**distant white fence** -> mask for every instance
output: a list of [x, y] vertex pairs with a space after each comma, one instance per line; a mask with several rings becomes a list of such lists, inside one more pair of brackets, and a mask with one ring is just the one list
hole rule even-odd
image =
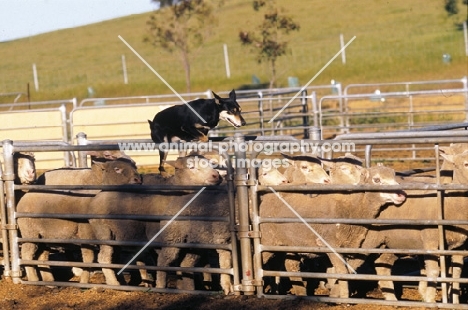
[[[246, 135], [287, 135], [302, 139], [308, 139], [311, 126], [319, 130], [324, 138], [329, 138], [339, 134], [357, 132], [377, 132], [391, 130], [403, 130], [432, 125], [458, 123], [468, 121], [468, 94], [467, 77], [461, 79], [370, 84], [351, 84], [345, 87], [338, 83], [302, 88], [243, 90], [235, 91], [247, 125], [237, 129], [221, 121], [218, 127], [210, 132], [210, 137], [231, 136], [236, 132]], [[76, 144], [76, 135], [80, 132], [86, 132], [90, 141], [125, 139], [150, 139], [150, 129], [147, 121], [162, 109], [175, 104], [181, 104], [180, 99], [174, 94], [167, 95], [140, 96], [113, 98], [89, 98], [77, 103], [76, 99], [41, 102], [4, 104], [0, 105], [0, 139], [11, 139], [16, 141], [45, 140], [61, 141], [70, 144]], [[59, 153], [53, 158], [46, 158], [38, 153], [38, 169], [46, 169], [71, 165], [75, 165], [73, 157], [65, 153]], [[130, 153], [141, 166], [157, 163], [155, 152]], [[198, 98], [211, 98], [212, 92], [211, 91], [180, 95], [188, 101]], [[216, 92], [224, 98], [230, 91]]]

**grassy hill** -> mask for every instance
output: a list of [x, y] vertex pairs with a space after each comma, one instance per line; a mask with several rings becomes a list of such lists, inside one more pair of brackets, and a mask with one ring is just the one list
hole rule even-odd
[[[343, 34], [346, 43], [355, 35], [355, 40], [346, 50], [347, 63], [343, 64], [339, 56], [311, 85], [329, 84], [332, 78], [343, 83], [360, 83], [461, 78], [467, 74], [467, 58], [464, 51], [463, 32], [454, 27], [454, 19], [447, 17], [443, 7], [443, 0], [394, 0], [390, 1], [374, 0], [359, 1], [279, 0], [278, 4], [301, 25], [301, 30], [289, 36], [290, 52], [278, 61], [279, 82], [286, 86], [288, 76], [296, 76], [303, 85], [340, 50], [339, 35]], [[29, 82], [33, 101], [71, 98], [76, 97], [82, 99], [88, 96], [88, 87], [92, 87], [97, 97], [163, 94], [171, 92], [117, 37], [122, 36], [160, 74], [179, 92], [185, 92], [184, 72], [178, 54], [170, 54], [142, 41], [146, 35], [146, 23], [150, 13], [121, 18], [96, 24], [53, 32], [13, 41], [0, 43], [0, 93], [25, 92]], [[269, 74], [265, 64], [258, 64], [248, 48], [241, 46], [238, 37], [239, 30], [250, 30], [258, 24], [260, 17], [252, 8], [250, 0], [229, 0], [217, 13], [219, 23], [213, 27], [213, 35], [192, 61], [192, 91], [227, 90], [251, 83], [252, 75], [258, 76], [262, 82], [267, 82]], [[226, 77], [222, 44], [227, 44], [229, 52], [231, 77]], [[126, 57], [129, 83], [124, 85], [122, 70], [122, 54]], [[39, 90], [35, 92], [32, 71], [33, 62], [37, 66], [39, 81]], [[441, 61], [444, 53], [451, 54], [452, 62], [448, 64]], [[12, 99], [0, 98], [1, 103]]]

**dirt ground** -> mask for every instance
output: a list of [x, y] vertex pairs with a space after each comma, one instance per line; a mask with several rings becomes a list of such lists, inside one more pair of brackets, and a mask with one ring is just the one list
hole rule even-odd
[[[180, 294], [165, 294], [145, 292], [132, 292], [118, 291], [98, 288], [84, 289], [68, 287], [50, 288], [42, 286], [15, 284], [8, 280], [1, 280], [0, 285], [0, 309], [48, 310], [85, 309], [107, 310], [134, 309], [162, 309], [167, 310], [178, 309], [223, 309], [228, 310], [237, 309], [317, 309], [336, 310], [340, 309], [359, 310], [371, 309], [384, 310], [396, 309], [395, 307], [387, 306], [359, 305], [334, 305], [302, 300], [276, 300], [244, 296], [207, 296]], [[414, 290], [405, 290], [403, 299], [410, 300], [416, 296]], [[397, 309], [410, 309], [402, 306]], [[422, 308], [410, 308], [418, 310]]]

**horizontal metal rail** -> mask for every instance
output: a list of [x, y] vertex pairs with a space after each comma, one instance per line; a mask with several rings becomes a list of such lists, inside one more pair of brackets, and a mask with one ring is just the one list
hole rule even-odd
[[226, 274], [233, 275], [234, 272], [232, 268], [228, 269], [217, 268], [199, 267], [170, 267], [142, 265], [129, 265], [125, 267], [127, 265], [121, 264], [115, 264], [93, 263], [72, 262], [54, 261], [25, 260], [20, 259], [20, 263], [23, 265], [34, 266], [40, 265], [49, 266], [72, 267], [87, 268], [120, 268], [124, 267], [130, 269], [142, 269], [158, 271], [179, 271], [190, 272], [205, 273], [222, 274]]
[[[464, 250], [449, 250], [409, 249], [399, 249], [377, 248], [347, 248], [335, 247], [334, 252], [348, 254], [362, 253], [363, 254], [393, 254], [416, 255], [427, 255], [431, 254], [438, 255], [468, 255], [468, 251]], [[260, 249], [264, 252], [268, 252], [309, 253], [333, 253], [330, 249], [325, 247], [293, 246], [278, 246], [260, 245]]]

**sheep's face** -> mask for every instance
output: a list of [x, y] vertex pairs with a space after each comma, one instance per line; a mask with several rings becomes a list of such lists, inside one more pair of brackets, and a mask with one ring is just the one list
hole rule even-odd
[[365, 174], [365, 169], [359, 166], [347, 163], [336, 163], [331, 166], [329, 171], [331, 180], [333, 184], [351, 184], [355, 185], [360, 183], [363, 181]]
[[140, 174], [138, 172], [136, 167], [133, 162], [122, 158], [117, 160], [112, 161], [100, 162], [94, 162], [91, 168], [96, 170], [94, 171], [100, 170], [102, 177], [102, 184], [105, 185], [137, 184], [141, 184], [142, 182]]
[[[374, 185], [383, 185], [381, 186], [390, 185], [399, 185], [395, 178], [395, 173], [393, 169], [386, 167], [382, 166], [378, 166], [367, 169], [368, 173], [367, 178], [367, 183]], [[404, 191], [399, 190], [395, 192], [380, 192], [379, 194], [383, 201], [388, 203], [392, 203], [396, 205], [402, 204], [406, 199], [406, 195]]]
[[454, 178], [454, 182], [456, 182], [462, 184], [468, 184], [468, 151], [466, 151], [461, 154], [455, 155], [455, 161]]
[[446, 161], [453, 164], [453, 179], [454, 183], [463, 184], [468, 184], [468, 150], [458, 154], [449, 154], [441, 152], [440, 154], [444, 159]]
[[307, 183], [329, 184], [330, 183], [330, 179], [329, 175], [328, 175], [320, 164], [314, 162], [302, 161], [296, 161], [295, 163], [296, 169], [298, 169], [305, 177]]
[[280, 185], [288, 183], [288, 181], [286, 177], [275, 168], [265, 169], [267, 168], [261, 167], [258, 170], [258, 180], [261, 185], [269, 185], [273, 186]]
[[175, 165], [175, 174], [178, 178], [180, 185], [217, 185], [221, 183], [222, 179], [218, 171], [212, 167], [216, 166], [213, 161], [206, 158], [202, 156], [186, 156], [188, 157], [177, 158]]
[[15, 174], [19, 180], [20, 184], [31, 184], [35, 182], [36, 178], [35, 158], [33, 153], [27, 152], [29, 153], [14, 153], [14, 164]]

